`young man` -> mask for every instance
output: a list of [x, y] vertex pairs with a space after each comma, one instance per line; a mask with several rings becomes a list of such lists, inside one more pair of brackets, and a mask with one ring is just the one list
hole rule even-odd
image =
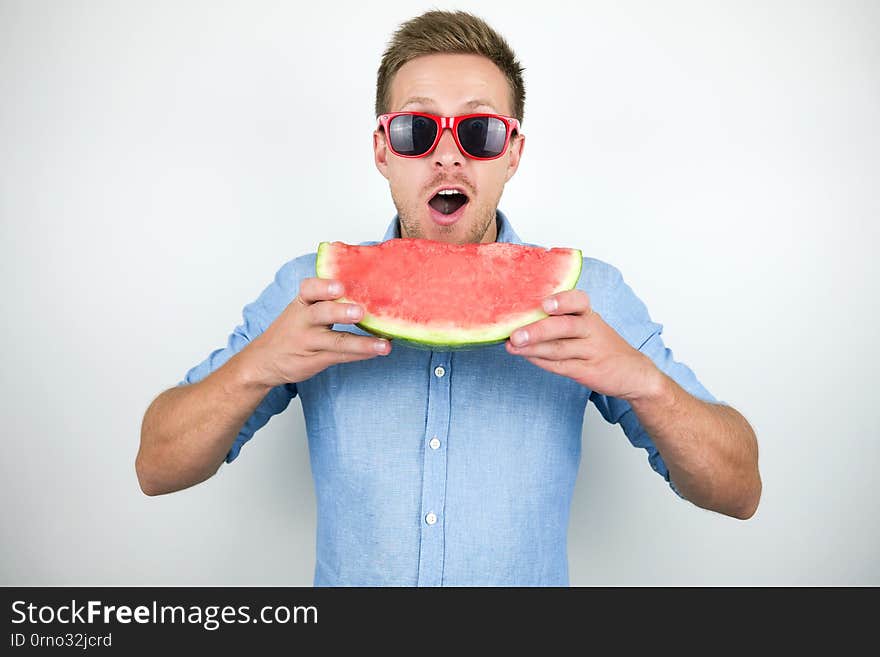
[[[583, 413], [590, 400], [608, 422], [619, 423], [633, 444], [647, 450], [650, 464], [678, 494], [699, 506], [744, 519], [755, 513], [761, 489], [755, 436], [745, 419], [731, 407], [718, 403], [684, 364], [674, 361], [660, 338], [661, 329], [612, 265], [586, 257], [578, 288], [546, 299], [548, 317], [516, 332], [505, 344], [460, 353], [419, 351], [374, 338], [355, 326], [363, 309], [332, 301], [345, 293], [337, 283], [314, 277], [315, 253], [290, 260], [256, 301], [244, 307], [244, 319], [227, 344], [188, 372], [182, 384], [159, 395], [145, 415], [136, 466], [141, 488], [151, 496], [199, 484], [235, 458], [255, 432], [299, 395], [305, 415], [318, 509], [316, 585], [568, 585], [567, 535], [570, 501], [579, 464]], [[466, 13], [431, 11], [401, 26], [386, 51], [378, 75], [374, 145], [376, 167], [388, 181], [397, 212], [383, 239], [412, 236], [455, 243], [500, 241], [521, 243], [506, 216], [497, 208], [504, 186], [518, 168], [525, 138], [520, 131], [524, 100], [522, 70], [506, 42], [480, 19]], [[457, 188], [457, 200], [437, 193]]]

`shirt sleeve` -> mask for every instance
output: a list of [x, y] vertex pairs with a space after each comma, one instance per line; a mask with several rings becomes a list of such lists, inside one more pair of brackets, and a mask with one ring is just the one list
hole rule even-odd
[[[292, 260], [279, 269], [274, 279], [262, 292], [256, 300], [244, 306], [242, 313], [243, 321], [229, 335], [226, 346], [214, 350], [200, 363], [189, 370], [178, 385], [186, 385], [201, 381], [225, 363], [265, 330], [280, 313], [295, 297], [299, 287], [298, 265], [297, 260]], [[275, 415], [285, 410], [297, 392], [296, 384], [290, 383], [274, 387], [267, 394], [243, 426], [226, 456], [225, 462], [230, 463], [237, 457], [243, 445]]]
[[[652, 321], [645, 305], [634, 293], [617, 269], [610, 265], [604, 265], [606, 277], [601, 292], [594, 292], [602, 301], [604, 313], [594, 304], [595, 309], [602, 313], [604, 320], [635, 348], [650, 357], [658, 368], [694, 397], [712, 403], [721, 403], [700, 382], [694, 373], [685, 363], [675, 360], [673, 353], [664, 343], [661, 337], [663, 325]], [[620, 425], [633, 446], [645, 449], [652, 469], [664, 478], [679, 497], [683, 497], [670, 479], [669, 471], [654, 443], [639, 421], [630, 404], [623, 400], [594, 392], [590, 394], [590, 399], [607, 422]]]

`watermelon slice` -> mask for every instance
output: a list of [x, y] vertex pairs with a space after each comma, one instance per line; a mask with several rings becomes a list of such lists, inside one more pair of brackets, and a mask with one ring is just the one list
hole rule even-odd
[[546, 248], [507, 243], [453, 244], [418, 238], [395, 238], [376, 245], [351, 245], [341, 242], [321, 242], [317, 250], [316, 273], [319, 278], [340, 280], [345, 286], [345, 296], [337, 301], [361, 304], [365, 312], [357, 326], [372, 334], [393, 339], [417, 348], [440, 350], [467, 349], [504, 342], [515, 329], [546, 317], [540, 304], [547, 296], [574, 288], [579, 278], [583, 261], [580, 249]]

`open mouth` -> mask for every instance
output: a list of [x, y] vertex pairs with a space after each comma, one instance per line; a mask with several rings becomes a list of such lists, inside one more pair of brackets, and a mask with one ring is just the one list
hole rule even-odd
[[451, 224], [458, 220], [463, 213], [465, 207], [469, 201], [468, 196], [463, 192], [459, 190], [442, 190], [431, 198], [428, 202], [432, 217], [436, 223], [447, 225]]
[[428, 201], [429, 205], [438, 212], [444, 215], [451, 215], [468, 203], [468, 198], [464, 193], [452, 190], [439, 192]]

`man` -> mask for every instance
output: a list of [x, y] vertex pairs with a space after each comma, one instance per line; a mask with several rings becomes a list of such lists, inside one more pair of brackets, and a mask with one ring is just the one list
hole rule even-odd
[[[235, 458], [255, 432], [299, 395], [305, 416], [318, 509], [316, 585], [568, 585], [566, 538], [571, 497], [579, 464], [582, 423], [586, 402], [592, 401], [607, 421], [620, 424], [633, 444], [648, 451], [649, 463], [679, 495], [702, 507], [746, 520], [756, 511], [761, 489], [755, 434], [737, 410], [717, 402], [684, 364], [675, 362], [643, 305], [613, 266], [587, 257], [578, 287], [545, 300], [548, 317], [525, 327], [504, 344], [463, 352], [428, 352], [391, 344], [354, 327], [364, 309], [334, 301], [345, 293], [338, 283], [314, 277], [314, 252], [287, 262], [257, 300], [244, 308], [244, 319], [227, 344], [188, 372], [182, 384], [161, 394], [146, 411], [136, 468], [141, 487], [150, 496], [199, 484]], [[519, 130], [525, 100], [521, 69], [507, 43], [480, 19], [462, 12], [431, 11], [402, 25], [385, 52], [378, 76], [374, 144], [376, 166], [387, 180], [398, 212], [383, 238], [419, 237], [454, 243], [503, 241], [521, 243], [506, 216], [497, 208], [504, 186], [518, 168], [525, 138]], [[462, 211], [445, 215], [435, 195], [443, 188], [458, 188], [468, 199]], [[446, 118], [476, 113], [485, 115], [454, 135]]]

